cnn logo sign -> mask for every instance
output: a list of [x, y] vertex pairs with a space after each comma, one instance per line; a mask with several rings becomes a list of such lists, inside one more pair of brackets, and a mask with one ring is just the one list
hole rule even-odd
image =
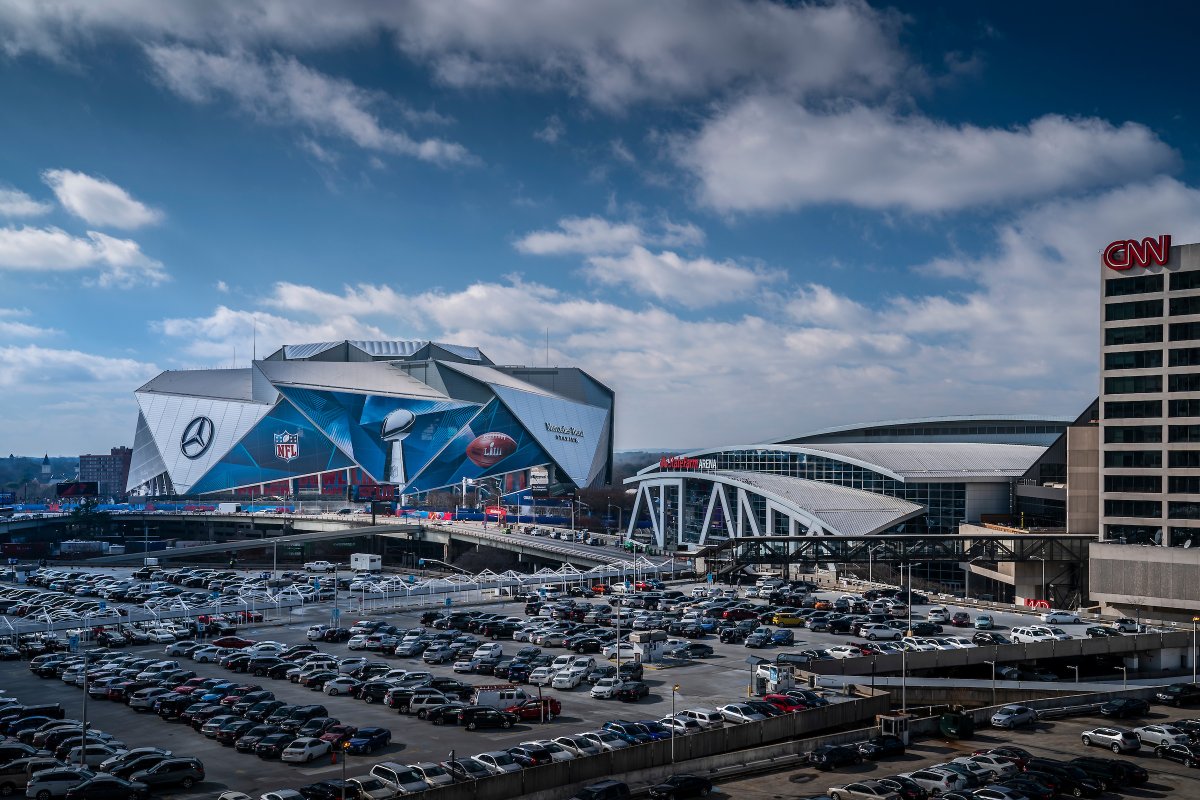
[[1104, 249], [1101, 260], [1104, 266], [1117, 271], [1128, 270], [1135, 266], [1146, 267], [1152, 264], [1166, 265], [1172, 240], [1170, 235], [1160, 235], [1157, 241], [1148, 237], [1141, 240], [1120, 240], [1112, 242]]

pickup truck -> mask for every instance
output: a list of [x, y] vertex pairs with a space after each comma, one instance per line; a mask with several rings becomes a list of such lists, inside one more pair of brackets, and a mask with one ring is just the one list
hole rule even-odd
[[334, 572], [336, 568], [335, 565], [327, 561], [319, 560], [317, 561], [307, 562], [303, 565], [306, 572]]

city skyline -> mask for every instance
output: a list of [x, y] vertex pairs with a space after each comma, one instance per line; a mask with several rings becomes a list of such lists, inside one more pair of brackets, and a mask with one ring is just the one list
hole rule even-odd
[[[1022, 10], [993, 4], [951, 8], [847, 2], [789, 6], [767, 3], [476, 3], [464, 14], [441, 4], [183, 3], [0, 0], [0, 96], [9, 112], [0, 134], [0, 402], [7, 453], [102, 453], [133, 440], [134, 390], [162, 370], [246, 365], [283, 344], [344, 339], [427, 339], [478, 346], [499, 363], [579, 365], [617, 391], [617, 450], [744, 444], [857, 421], [978, 413], [1074, 415], [1098, 394], [1097, 257], [1109, 240], [1169, 234], [1177, 245], [1200, 240], [1196, 137], [1187, 102], [1186, 8], [1151, 9], [1132, 16], [1118, 3], [1058, 5], [1036, 26]], [[1115, 39], [1157, 42], [1153, 49], [1099, 47]]]

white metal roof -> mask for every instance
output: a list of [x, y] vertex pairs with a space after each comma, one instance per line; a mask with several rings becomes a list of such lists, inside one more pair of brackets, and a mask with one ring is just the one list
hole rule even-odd
[[140, 393], [151, 393], [248, 401], [253, 401], [251, 368], [235, 369], [189, 370], [166, 371], [153, 378], [136, 391]]
[[991, 422], [1039, 424], [1059, 424], [1066, 426], [1072, 423], [1075, 418], [1055, 415], [1017, 414], [973, 414], [969, 415], [938, 416], [887, 420], [827, 427], [779, 440], [781, 442], [788, 442], [806, 438], [833, 434], [893, 427], [927, 424], [934, 425], [959, 423], [967, 425]]
[[387, 357], [408, 358], [426, 346], [433, 344], [462, 358], [475, 361], [483, 361], [483, 356], [480, 350], [475, 347], [421, 340], [345, 340], [343, 341], [291, 344], [283, 346], [284, 358], [290, 360], [301, 360], [310, 358], [345, 343], [373, 357]]
[[272, 384], [281, 385], [302, 386], [316, 389], [348, 391], [358, 393], [440, 399], [447, 399], [445, 395], [389, 362], [264, 361], [255, 362], [255, 366]]

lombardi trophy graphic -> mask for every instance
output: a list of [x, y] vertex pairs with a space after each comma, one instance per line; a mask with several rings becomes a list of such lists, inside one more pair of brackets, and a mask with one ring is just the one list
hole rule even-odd
[[401, 408], [389, 413], [383, 420], [381, 431], [381, 437], [384, 442], [390, 444], [385, 470], [388, 482], [401, 487], [407, 483], [407, 477], [405, 472], [402, 448], [402, 442], [410, 432], [416, 419], [415, 415], [409, 410]]

